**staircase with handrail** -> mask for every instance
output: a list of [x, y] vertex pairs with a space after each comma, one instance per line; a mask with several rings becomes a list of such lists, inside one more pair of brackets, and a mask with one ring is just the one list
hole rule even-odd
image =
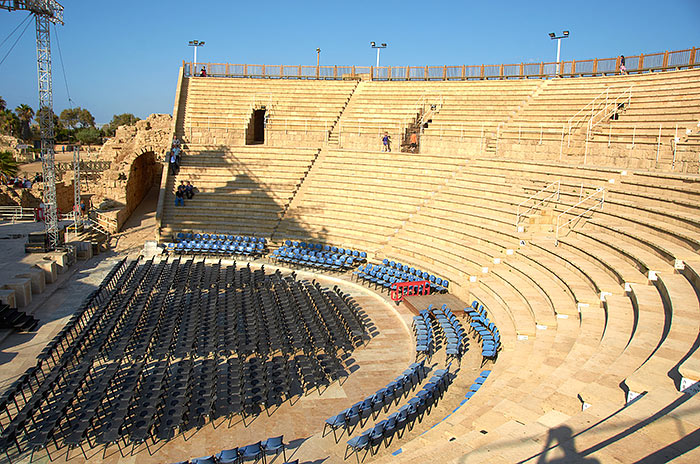
[[633, 86], [630, 86], [618, 94], [612, 97], [609, 86], [582, 108], [567, 121], [567, 147], [571, 147], [573, 138], [573, 144], [579, 139], [584, 136], [585, 144], [584, 158], [588, 153], [588, 145], [594, 133], [594, 129], [611, 118], [619, 117], [619, 114], [628, 108], [631, 102]]

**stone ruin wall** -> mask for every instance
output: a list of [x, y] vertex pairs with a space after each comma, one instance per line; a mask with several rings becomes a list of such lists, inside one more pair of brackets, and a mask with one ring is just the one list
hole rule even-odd
[[100, 152], [100, 159], [112, 162], [110, 169], [104, 171], [98, 184], [90, 189], [92, 206], [116, 222], [119, 229], [148, 192], [153, 185], [159, 185], [164, 161], [171, 146], [173, 130], [172, 116], [165, 114], [152, 114], [146, 119], [129, 126], [120, 126], [112, 139], [105, 143]]

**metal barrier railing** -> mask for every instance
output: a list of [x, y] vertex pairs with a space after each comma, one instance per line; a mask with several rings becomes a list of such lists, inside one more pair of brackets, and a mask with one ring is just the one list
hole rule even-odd
[[[620, 69], [620, 57], [610, 58], [553, 62], [524, 63], [486, 65], [428, 66], [336, 66], [274, 65], [183, 62], [185, 77], [199, 76], [203, 65], [207, 70], [207, 77], [284, 78], [290, 79], [351, 80], [366, 78], [373, 80], [399, 81], [420, 80], [468, 80], [594, 76], [618, 73]], [[650, 54], [626, 55], [626, 69], [629, 74], [670, 69], [700, 67], [700, 57], [695, 46], [688, 49]]]
[[[582, 199], [577, 203], [571, 206], [559, 214], [557, 217], [555, 233], [555, 243], [558, 244], [559, 234], [561, 229], [576, 221], [586, 214], [599, 206], [602, 211], [605, 198], [605, 189], [602, 187], [598, 187], [596, 191]], [[574, 209], [581, 208], [587, 203], [592, 203], [587, 208], [566, 221], [562, 223], [562, 217]]]
[[401, 282], [393, 283], [391, 287], [391, 299], [396, 302], [402, 302], [405, 296], [418, 295], [430, 295], [430, 285], [429, 281], [425, 280], [423, 281]]
[[88, 214], [88, 218], [90, 221], [90, 226], [107, 235], [111, 233], [116, 233], [118, 230], [118, 225], [117, 221], [98, 211], [90, 211]]
[[[551, 183], [534, 194], [519, 204], [518, 205], [516, 211], [516, 221], [515, 226], [517, 227], [522, 218], [526, 217], [531, 211], [537, 208], [541, 205], [549, 201], [556, 196], [556, 201], [559, 202], [560, 198], [561, 181], [559, 180]], [[526, 210], [521, 213], [520, 209], [530, 202], [536, 200], [540, 196], [550, 190], [553, 190], [547, 196], [527, 208]]]
[[35, 208], [24, 208], [20, 206], [0, 206], [0, 218], [4, 219], [9, 220], [13, 223], [20, 221], [32, 221], [32, 222], [36, 220]]

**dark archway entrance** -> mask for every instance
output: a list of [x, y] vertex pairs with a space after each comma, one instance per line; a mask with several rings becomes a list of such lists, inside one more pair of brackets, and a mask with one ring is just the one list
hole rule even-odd
[[254, 109], [251, 118], [249, 126], [247, 140], [246, 139], [247, 144], [263, 144], [265, 141], [265, 130], [266, 110], [264, 107], [259, 109]]
[[138, 206], [154, 184], [160, 181], [162, 169], [162, 164], [157, 162], [155, 152], [149, 151], [139, 156], [133, 161], [128, 177], [126, 188], [126, 206], [129, 215]]

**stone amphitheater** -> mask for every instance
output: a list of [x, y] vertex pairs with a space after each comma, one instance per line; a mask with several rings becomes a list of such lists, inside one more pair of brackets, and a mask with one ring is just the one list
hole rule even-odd
[[[543, 79], [408, 80], [348, 79], [278, 79], [193, 76], [189, 64], [180, 68], [172, 119], [152, 123], [161, 132], [118, 158], [102, 189], [120, 189], [125, 208], [110, 216], [115, 229], [137, 227], [128, 220], [152, 183], [158, 192], [153, 223], [145, 239], [158, 241], [139, 260], [170, 265], [177, 261], [273, 270], [341, 290], [361, 306], [371, 324], [367, 341], [343, 358], [347, 376], [260, 413], [249, 423], [235, 415], [218, 422], [215, 413], [194, 430], [181, 426], [170, 439], [98, 445], [91, 431], [101, 419], [96, 416], [73, 448], [56, 440], [32, 455], [34, 461], [61, 459], [77, 462], [230, 462], [217, 453], [284, 434], [286, 457], [274, 455], [275, 462], [331, 463], [344, 461], [433, 463], [598, 462], [699, 462], [700, 404], [695, 394], [700, 388], [700, 71], [694, 66], [650, 72]], [[420, 359], [428, 365], [428, 379], [447, 369], [449, 379], [438, 399], [402, 428], [360, 447], [356, 438], [399, 412], [421, 388], [420, 382], [358, 424], [345, 424], [348, 409], [384, 388]], [[408, 296], [394, 304], [387, 285], [369, 284], [359, 276], [368, 265], [381, 266], [384, 260], [423, 270], [448, 281], [447, 292]], [[360, 268], [315, 267], [280, 259], [279, 247], [306, 244], [365, 251], [367, 258]], [[178, 252], [178, 245], [198, 234], [265, 238], [266, 253], [237, 256]], [[417, 320], [426, 316], [439, 334], [442, 321], [431, 308], [450, 307], [450, 320], [467, 329], [459, 357], [448, 359], [441, 335], [427, 355], [416, 350]], [[5, 380], [24, 371], [69, 318], [68, 314], [42, 327], [27, 347], [7, 334], [4, 343], [26, 347], [23, 366], [12, 360], [2, 366]], [[474, 309], [497, 327], [500, 339], [497, 355], [482, 357], [483, 334], [475, 328]], [[177, 174], [167, 167], [169, 140], [181, 140], [182, 158]], [[196, 195], [175, 207], [175, 190], [182, 180], [194, 183]], [[95, 280], [102, 280], [119, 253], [108, 259], [93, 257]], [[11, 462], [30, 461], [28, 448], [7, 455]], [[419, 147], [412, 151], [407, 144], [413, 131], [419, 134]], [[392, 138], [392, 151], [381, 150], [385, 132]], [[8, 412], [0, 421], [4, 429], [14, 420]], [[341, 412], [340, 427], [327, 423]]]

